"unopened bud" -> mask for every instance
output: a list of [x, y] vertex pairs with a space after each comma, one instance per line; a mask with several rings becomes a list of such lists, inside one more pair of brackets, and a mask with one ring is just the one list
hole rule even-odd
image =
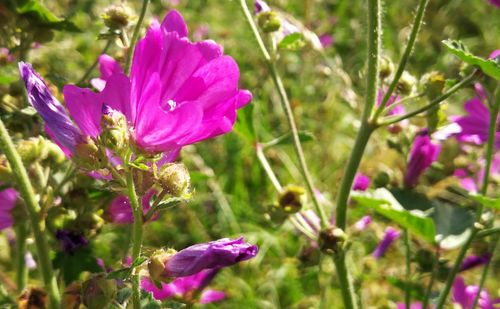
[[8, 182], [12, 177], [12, 170], [11, 170], [5, 157], [5, 155], [1, 154], [0, 157], [0, 182]]
[[391, 58], [386, 57], [382, 57], [380, 61], [379, 68], [379, 75], [381, 79], [384, 79], [390, 76], [394, 70], [394, 65], [390, 59]]
[[388, 173], [383, 171], [382, 171], [378, 173], [377, 174], [374, 179], [374, 184], [376, 188], [386, 187], [389, 183], [390, 181], [390, 177]]
[[149, 273], [150, 278], [157, 281], [166, 281], [170, 278], [166, 274], [165, 269], [167, 261], [176, 253], [176, 250], [171, 249], [165, 250], [161, 249], [155, 251], [151, 256], [149, 260], [147, 265]]
[[24, 163], [30, 163], [38, 160], [43, 157], [42, 154], [44, 147], [43, 138], [31, 138], [26, 140], [21, 140], [18, 144], [16, 148]]
[[22, 294], [18, 298], [18, 309], [44, 309], [48, 307], [48, 300], [47, 293], [43, 289], [37, 288], [31, 288], [24, 290]]
[[260, 13], [259, 13], [257, 17], [259, 26], [262, 30], [263, 32], [268, 33], [274, 32], [279, 30], [281, 26], [281, 20], [274, 11], [268, 11]]
[[279, 205], [283, 210], [284, 212], [289, 214], [296, 213], [301, 210], [303, 202], [303, 197], [306, 191], [302, 187], [294, 185], [289, 185], [280, 193], [279, 200]]
[[82, 284], [82, 300], [85, 305], [89, 308], [106, 308], [113, 300], [117, 292], [116, 281], [114, 280], [106, 279], [106, 274], [97, 274]]
[[86, 169], [95, 170], [104, 166], [105, 160], [102, 156], [101, 152], [99, 150], [94, 141], [89, 138], [83, 143], [77, 144], [75, 147], [75, 152], [74, 159], [77, 164]]
[[446, 81], [444, 75], [441, 73], [436, 71], [432, 71], [432, 72], [425, 74], [422, 78], [422, 82], [426, 95], [429, 99], [433, 99], [441, 95], [443, 90], [445, 86]]
[[319, 232], [319, 246], [322, 251], [327, 254], [334, 254], [338, 252], [343, 248], [345, 244], [347, 239], [347, 235], [343, 231], [343, 230], [338, 228], [330, 227], [323, 230]]
[[157, 181], [165, 191], [174, 196], [181, 196], [188, 193], [190, 184], [190, 177], [189, 172], [185, 166], [181, 163], [169, 163], [162, 166], [159, 172]]
[[397, 91], [403, 95], [409, 95], [413, 90], [413, 88], [416, 83], [416, 79], [410, 74], [406, 71], [404, 71], [400, 79], [397, 84]]
[[54, 143], [50, 141], [46, 140], [45, 142], [46, 142], [45, 146], [47, 150], [47, 159], [51, 162], [57, 165], [59, 165], [65, 162], [66, 161], [66, 157], [64, 153], [59, 146], [58, 146]]
[[110, 149], [118, 151], [123, 150], [128, 145], [128, 141], [129, 137], [126, 118], [123, 114], [113, 109], [106, 105], [103, 105], [102, 115], [101, 120], [101, 127], [102, 131], [100, 135], [100, 139], [104, 146]]
[[106, 8], [104, 13], [101, 16], [104, 22], [107, 27], [113, 30], [120, 29], [126, 27], [129, 23], [131, 19], [132, 14], [128, 8], [120, 4], [121, 5], [112, 5]]

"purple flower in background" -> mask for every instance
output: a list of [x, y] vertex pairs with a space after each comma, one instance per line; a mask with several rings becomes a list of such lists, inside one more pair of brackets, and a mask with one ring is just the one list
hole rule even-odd
[[0, 64], [7, 63], [9, 63], [15, 60], [15, 56], [14, 55], [10, 53], [9, 49], [4, 47], [1, 47], [0, 50]]
[[[472, 286], [466, 286], [463, 278], [458, 276], [455, 280], [452, 287], [452, 299], [454, 303], [460, 305], [462, 309], [471, 309], [475, 299], [479, 291], [479, 287], [471, 285]], [[500, 303], [500, 299], [493, 301], [490, 297], [489, 293], [484, 289], [480, 293], [478, 304], [479, 308], [484, 309], [495, 309], [495, 304]]]
[[465, 271], [473, 268], [479, 266], [486, 264], [489, 262], [492, 256], [491, 253], [486, 253], [480, 256], [473, 255], [466, 257], [463, 261], [459, 271]]
[[489, 0], [489, 1], [491, 4], [497, 6], [495, 7], [500, 7], [500, 0]]
[[352, 189], [358, 191], [366, 191], [370, 184], [370, 178], [367, 176], [361, 173], [357, 173], [355, 177], [353, 187]]
[[0, 230], [2, 230], [12, 226], [14, 223], [13, 217], [11, 213], [12, 209], [15, 207], [18, 196], [17, 191], [11, 188], [7, 188], [0, 191]]
[[63, 250], [67, 253], [71, 255], [79, 249], [88, 245], [88, 240], [83, 237], [84, 236], [71, 231], [65, 230], [58, 230], [56, 233], [56, 239], [59, 240]]
[[365, 230], [370, 224], [371, 224], [372, 220], [371, 216], [367, 215], [363, 217], [354, 224], [354, 227], [359, 231]]
[[330, 34], [324, 34], [320, 36], [319, 35], [319, 39], [323, 48], [328, 48], [332, 46], [334, 42], [334, 39], [332, 35]]
[[[457, 141], [479, 145], [480, 145], [486, 142], [488, 138], [489, 125], [490, 121], [490, 114], [487, 106], [485, 93], [480, 84], [476, 84], [475, 87], [477, 96], [466, 102], [464, 108], [468, 114], [464, 116], [456, 116], [451, 118], [461, 127], [461, 132], [456, 135]], [[495, 139], [495, 144], [497, 148], [500, 148], [500, 123], [499, 123], [496, 130]]]
[[[410, 305], [409, 309], [424, 309], [426, 308], [423, 308], [423, 304], [420, 302], [412, 302]], [[407, 309], [404, 303], [397, 303], [396, 308], [397, 309]], [[431, 306], [431, 308], [434, 308], [434, 306]]]
[[201, 304], [205, 304], [220, 301], [225, 298], [225, 293], [221, 291], [211, 290], [212, 289], [204, 290], [219, 271], [219, 269], [212, 269], [208, 270], [205, 270], [190, 276], [178, 278], [167, 284], [165, 283], [161, 283], [161, 288], [157, 287], [150, 278], [142, 278], [141, 285], [142, 289], [148, 292], [152, 293], [153, 297], [158, 300], [162, 300], [174, 298], [190, 303], [194, 301], [192, 297], [198, 293], [202, 292], [198, 301]]
[[205, 269], [210, 269], [231, 266], [235, 264], [252, 258], [256, 256], [258, 249], [255, 245], [245, 243], [243, 237], [236, 239], [225, 238], [205, 243], [193, 245], [174, 254], [165, 262], [165, 274], [169, 277], [183, 277], [195, 274]]
[[437, 143], [433, 143], [430, 138], [426, 133], [420, 133], [414, 140], [413, 145], [411, 150], [404, 177], [404, 182], [405, 186], [409, 187], [413, 187], [417, 184], [418, 180], [423, 173], [429, 168], [432, 163], [438, 159], [441, 150], [441, 146]]
[[210, 28], [209, 25], [205, 24], [201, 24], [194, 30], [193, 34], [193, 38], [198, 41], [200, 41], [207, 38], [210, 32]]
[[[389, 110], [387, 114], [391, 116], [405, 114], [405, 109], [403, 105], [396, 105]], [[392, 95], [386, 104], [385, 108], [389, 107], [400, 100], [400, 96]], [[377, 96], [376, 106], [380, 106], [381, 105], [383, 98], [386, 92], [380, 89], [379, 90]]]
[[[458, 178], [461, 186], [466, 190], [472, 193], [478, 192], [479, 188], [482, 184], [484, 178], [485, 166], [485, 160], [480, 158], [479, 163], [480, 171], [475, 173], [468, 171], [470, 170], [466, 168], [454, 170], [454, 176]], [[500, 154], [495, 154], [492, 160], [490, 171], [490, 179], [500, 177]]]
[[256, 15], [262, 12], [266, 12], [271, 11], [271, 9], [268, 4], [264, 1], [260, 0], [255, 0], [254, 5], [254, 14]]
[[65, 153], [74, 153], [76, 145], [83, 142], [84, 138], [79, 128], [75, 126], [64, 107], [51, 93], [49, 89], [43, 80], [29, 63], [19, 62], [19, 68], [21, 76], [24, 81], [28, 97], [30, 103], [38, 112], [45, 122], [48, 133], [61, 147]]
[[385, 253], [389, 247], [394, 241], [400, 237], [401, 233], [401, 232], [391, 227], [387, 227], [385, 230], [383, 238], [376, 248], [372, 254], [375, 259], [380, 259]]
[[101, 74], [101, 78], [106, 84], [102, 92], [98, 93], [71, 85], [65, 86], [63, 91], [67, 107], [77, 127], [73, 123], [63, 107], [50, 94], [45, 84], [29, 65], [20, 62], [20, 70], [27, 87], [31, 103], [40, 114], [47, 124], [54, 137], [59, 143], [73, 152], [75, 146], [82, 138], [82, 134], [94, 138], [101, 133], [100, 123], [102, 107], [104, 103], [123, 114], [128, 122], [136, 145], [144, 151], [153, 152], [177, 153], [183, 146], [230, 132], [236, 119], [236, 110], [249, 102], [252, 97], [249, 91], [238, 89], [239, 73], [238, 66], [231, 57], [223, 55], [222, 47], [211, 40], [193, 43], [187, 39], [188, 29], [182, 17], [177, 11], [171, 11], [166, 16], [161, 25], [154, 21], [145, 37], [139, 41], [135, 48], [130, 77], [125, 76], [108, 58], [103, 58], [108, 63], [102, 68], [111, 68], [111, 74], [107, 80], [105, 74]]
[[[107, 212], [110, 218], [111, 222], [118, 224], [131, 224], [134, 222], [132, 210], [129, 199], [124, 195], [119, 195], [111, 201], [110, 205], [107, 210]], [[153, 195], [157, 193], [155, 189], [150, 189], [145, 195], [141, 197], [141, 202], [143, 207], [143, 211], [144, 215], [148, 212], [151, 206], [150, 202]], [[157, 216], [153, 216], [151, 219], [153, 220], [157, 218]]]

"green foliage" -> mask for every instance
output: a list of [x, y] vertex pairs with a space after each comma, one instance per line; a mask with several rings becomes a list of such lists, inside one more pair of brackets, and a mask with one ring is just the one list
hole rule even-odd
[[28, 17], [35, 27], [44, 27], [49, 29], [60, 30], [70, 32], [79, 32], [81, 31], [75, 24], [70, 21], [60, 18], [55, 15], [47, 8], [43, 4], [36, 0], [24, 0], [20, 2], [16, 9], [18, 13], [24, 16]]

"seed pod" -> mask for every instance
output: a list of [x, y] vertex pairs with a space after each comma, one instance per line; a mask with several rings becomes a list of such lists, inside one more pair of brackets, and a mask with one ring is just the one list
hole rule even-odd
[[333, 227], [329, 227], [319, 232], [319, 246], [323, 253], [332, 255], [338, 252], [343, 248], [347, 240], [347, 236], [342, 229], [337, 228]]
[[179, 197], [189, 193], [190, 179], [189, 172], [185, 166], [181, 163], [169, 163], [162, 166], [157, 177], [157, 181], [163, 189], [167, 191], [171, 195]]
[[120, 29], [127, 27], [130, 21], [132, 16], [130, 10], [126, 7], [122, 5], [112, 5], [107, 7], [101, 17], [107, 27], [113, 30]]
[[380, 59], [379, 70], [379, 75], [381, 79], [384, 79], [388, 77], [393, 73], [394, 69], [394, 65], [389, 57], [383, 57]]

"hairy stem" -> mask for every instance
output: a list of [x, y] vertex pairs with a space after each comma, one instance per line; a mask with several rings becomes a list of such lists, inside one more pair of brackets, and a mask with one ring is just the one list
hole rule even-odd
[[16, 246], [16, 281], [17, 291], [19, 295], [23, 291], [26, 286], [27, 281], [28, 277], [28, 269], [26, 266], [25, 258], [26, 252], [26, 245], [27, 245], [26, 241], [28, 234], [28, 228], [25, 223], [21, 222], [16, 226], [15, 230], [16, 240], [15, 238]]
[[125, 67], [125, 71], [127, 75], [130, 71], [131, 64], [133, 56], [134, 48], [138, 38], [141, 28], [150, 0], [143, 0], [141, 11], [136, 25], [135, 26], [133, 33], [128, 50]]
[[40, 206], [36, 199], [34, 191], [26, 170], [20, 157], [15, 148], [11, 138], [2, 120], [0, 118], [0, 148], [4, 153], [10, 165], [22, 197], [28, 211], [29, 219], [33, 232], [35, 238], [35, 242], [40, 270], [46, 291], [49, 297], [49, 308], [60, 308], [60, 296], [56, 279], [53, 273], [51, 261], [49, 255], [50, 249], [49, 249], [45, 233], [45, 228], [41, 221], [39, 213]]

